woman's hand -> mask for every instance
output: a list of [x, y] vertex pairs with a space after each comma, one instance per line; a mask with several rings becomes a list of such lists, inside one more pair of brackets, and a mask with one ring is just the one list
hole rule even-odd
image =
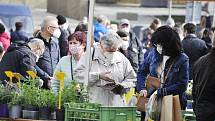
[[140, 96], [148, 97], [147, 96], [147, 90], [143, 89], [145, 90], [142, 90], [139, 92]]
[[103, 72], [99, 74], [99, 79], [101, 79], [108, 82], [112, 82], [115, 83], [115, 80], [111, 79], [109, 75], [108, 74], [112, 73], [110, 71], [108, 72]]

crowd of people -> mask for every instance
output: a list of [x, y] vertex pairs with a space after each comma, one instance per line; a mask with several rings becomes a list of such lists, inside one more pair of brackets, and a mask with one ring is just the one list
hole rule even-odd
[[[166, 23], [162, 25], [161, 21], [157, 18], [153, 20], [149, 27], [140, 31], [142, 37], [138, 38], [132, 30], [131, 23], [128, 19], [122, 19], [116, 24], [111, 24], [107, 17], [103, 15], [98, 16], [94, 22], [93, 35], [92, 40], [87, 40], [88, 27], [86, 18], [82, 20], [72, 32], [66, 19], [63, 15], [58, 15], [57, 17], [47, 16], [42, 22], [39, 30], [35, 31], [30, 39], [22, 29], [24, 23], [17, 21], [15, 25], [17, 29], [10, 34], [5, 32], [4, 26], [0, 23], [0, 52], [1, 56], [0, 67], [0, 81], [9, 80], [4, 71], [10, 71], [19, 73], [25, 78], [27, 75], [26, 71], [33, 71], [43, 80], [43, 84], [42, 88], [47, 89], [51, 89], [55, 94], [59, 89], [59, 82], [54, 75], [58, 72], [63, 72], [66, 74], [64, 86], [68, 86], [74, 80], [80, 83], [84, 83], [86, 76], [85, 72], [87, 57], [85, 52], [86, 50], [87, 41], [90, 41], [92, 50], [88, 84], [89, 90], [89, 96], [90, 102], [96, 103], [100, 103], [107, 106], [126, 106], [124, 94], [132, 88], [135, 88], [136, 93], [140, 93], [149, 98], [154, 92], [159, 97], [163, 97], [167, 95], [179, 95], [181, 107], [185, 111], [187, 104], [187, 98], [185, 93], [189, 81], [193, 81], [193, 88], [192, 92], [194, 101], [193, 108], [198, 121], [202, 121], [205, 119], [215, 120], [215, 98], [212, 96], [215, 91], [214, 86], [215, 77], [213, 73], [214, 68], [213, 65], [215, 41], [214, 41], [215, 29], [206, 27], [199, 30], [198, 26], [193, 23], [186, 23], [182, 25], [175, 24], [173, 19], [169, 18]], [[141, 117], [143, 121], [145, 117], [145, 112], [141, 112]], [[200, 33], [200, 36], [196, 33]], [[14, 79], [14, 83], [17, 81]]]

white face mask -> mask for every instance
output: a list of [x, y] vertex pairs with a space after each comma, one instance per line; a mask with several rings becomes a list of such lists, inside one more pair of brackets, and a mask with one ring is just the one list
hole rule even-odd
[[130, 28], [129, 27], [125, 27], [125, 28], [120, 29], [128, 33], [130, 32]]
[[77, 54], [81, 52], [82, 50], [81, 51], [81, 46], [75, 45], [69, 45], [69, 50], [71, 54]]
[[161, 54], [162, 54], [163, 49], [164, 48], [160, 45], [158, 43], [156, 48], [158, 53]]
[[68, 25], [69, 24], [65, 23], [62, 28], [65, 30], [69, 29], [68, 28]]
[[127, 49], [129, 46], [129, 42], [127, 41], [123, 41], [121, 47], [123, 50], [127, 50]]
[[58, 38], [60, 37], [61, 33], [60, 29], [55, 29], [55, 31], [53, 33], [53, 37]]

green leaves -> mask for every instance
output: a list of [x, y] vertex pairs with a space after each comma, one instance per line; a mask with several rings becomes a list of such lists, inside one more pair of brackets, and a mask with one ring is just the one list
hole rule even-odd
[[82, 84], [78, 84], [78, 82], [74, 81], [72, 81], [70, 85], [64, 88], [62, 92], [62, 104], [67, 103], [74, 102], [79, 103], [88, 102], [88, 95], [86, 87], [85, 88]]
[[56, 96], [53, 94], [55, 93], [53, 93], [49, 90], [40, 89], [38, 93], [40, 93], [38, 95], [38, 99], [39, 103], [38, 101], [38, 107], [47, 107], [54, 108], [56, 104]]
[[12, 93], [11, 95], [12, 89], [13, 88], [8, 85], [5, 86], [1, 85], [0, 86], [0, 103], [4, 103], [2, 104], [9, 103], [10, 102], [12, 98]]

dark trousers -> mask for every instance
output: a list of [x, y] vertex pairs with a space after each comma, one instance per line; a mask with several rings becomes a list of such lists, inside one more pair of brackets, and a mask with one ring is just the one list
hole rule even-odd
[[145, 121], [146, 112], [145, 114], [145, 112], [141, 112], [141, 121]]
[[214, 121], [215, 119], [215, 105], [208, 102], [206, 103], [202, 103], [198, 104], [195, 106], [195, 110], [194, 113], [195, 111], [197, 121]]

